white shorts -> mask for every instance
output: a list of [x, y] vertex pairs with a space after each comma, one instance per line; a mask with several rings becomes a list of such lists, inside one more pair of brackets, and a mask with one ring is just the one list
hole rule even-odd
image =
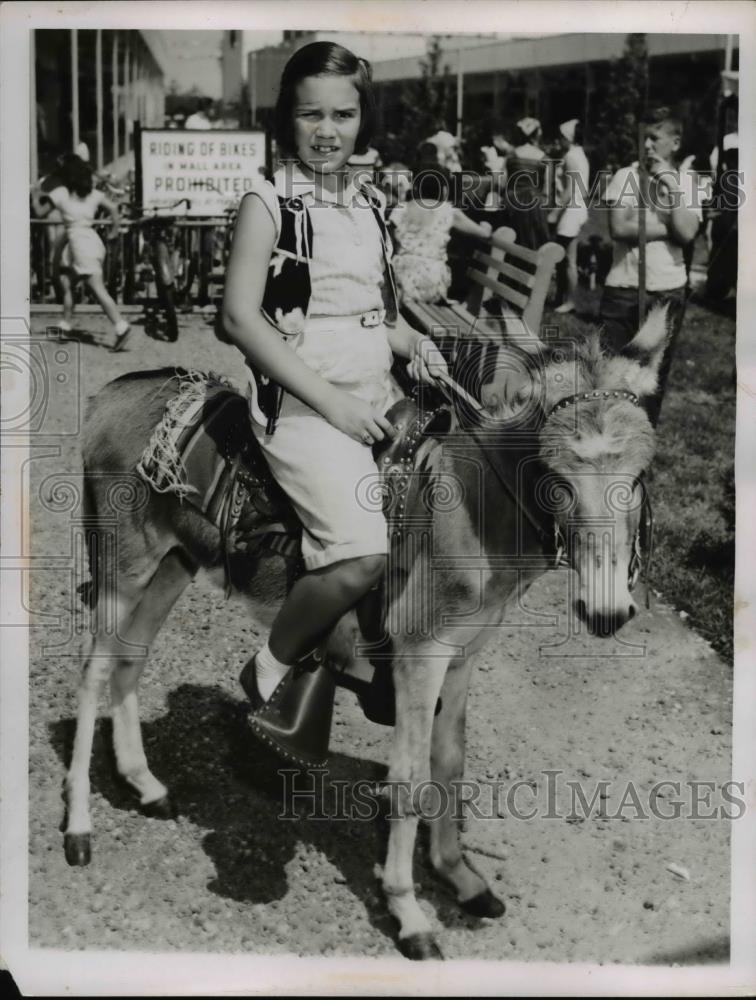
[[[275, 478], [289, 497], [303, 525], [302, 554], [306, 569], [315, 569], [349, 558], [388, 553], [387, 528], [383, 513], [377, 470], [370, 446], [354, 440], [330, 424], [319, 413], [286, 392], [274, 433], [266, 436], [264, 418], [256, 406], [251, 392], [251, 425]], [[393, 359], [385, 325], [362, 327], [358, 317], [319, 317], [308, 319], [304, 333], [288, 342], [303, 361], [333, 384], [369, 402], [383, 413], [401, 396], [389, 375]]]
[[61, 266], [69, 270], [73, 270], [77, 276], [102, 275], [106, 252], [104, 244], [94, 229], [87, 227], [71, 227], [67, 232], [68, 242], [63, 246], [61, 261]]
[[560, 216], [557, 223], [556, 235], [568, 238], [573, 238], [577, 236], [588, 218], [588, 213], [587, 208], [580, 206], [568, 206]]

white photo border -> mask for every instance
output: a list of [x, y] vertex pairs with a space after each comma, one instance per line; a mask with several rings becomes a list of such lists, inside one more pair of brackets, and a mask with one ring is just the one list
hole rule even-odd
[[[28, 683], [28, 630], [21, 624], [3, 630], [3, 666], [0, 672], [2, 788], [1, 954], [23, 993], [90, 995], [286, 995], [483, 995], [487, 994], [634, 995], [747, 995], [756, 987], [756, 954], [753, 949], [753, 929], [756, 925], [756, 733], [753, 716], [756, 703], [756, 575], [751, 568], [756, 546], [756, 469], [753, 446], [756, 423], [756, 255], [747, 253], [756, 230], [753, 98], [745, 100], [740, 119], [740, 168], [746, 176], [746, 200], [740, 215], [737, 358], [738, 374], [736, 459], [737, 534], [733, 780], [746, 782], [747, 815], [732, 825], [731, 965], [678, 968], [506, 962], [410, 963], [403, 959], [300, 959], [220, 954], [80, 952], [28, 948]], [[437, 33], [459, 33], [460, 0], [417, 2], [390, 0], [333, 0], [326, 5], [290, 0], [131, 3], [4, 3], [0, 9], [0, 121], [1, 317], [3, 338], [29, 317], [28, 219], [30, 31], [37, 28], [114, 27], [272, 30], [284, 28]], [[754, 6], [749, 2], [667, 2], [663, 0], [588, 0], [579, 3], [554, 0], [463, 0], [465, 31], [535, 33], [592, 32], [722, 33], [740, 35], [741, 93], [755, 95]], [[2, 553], [21, 553], [20, 538], [28, 529], [28, 512], [20, 509], [28, 448], [2, 447]], [[29, 389], [22, 374], [2, 372], [6, 405], [28, 398]], [[12, 595], [4, 585], [0, 597], [3, 622], [13, 612]]]

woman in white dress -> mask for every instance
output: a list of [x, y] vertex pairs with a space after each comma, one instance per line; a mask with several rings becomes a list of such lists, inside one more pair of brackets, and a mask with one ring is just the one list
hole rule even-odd
[[121, 316], [115, 303], [105, 287], [103, 276], [103, 265], [106, 253], [105, 246], [92, 225], [98, 210], [103, 207], [111, 216], [110, 239], [118, 236], [119, 214], [117, 206], [93, 186], [93, 175], [89, 166], [78, 156], [71, 156], [66, 162], [63, 172], [63, 184], [46, 194], [38, 187], [31, 188], [32, 203], [37, 217], [45, 217], [55, 208], [59, 210], [65, 227], [66, 242], [62, 249], [61, 262], [61, 283], [63, 287], [64, 318], [57, 326], [66, 333], [72, 331], [74, 305], [72, 284], [83, 276], [113, 326], [115, 339], [111, 350], [117, 351], [123, 348], [130, 332], [130, 326]]

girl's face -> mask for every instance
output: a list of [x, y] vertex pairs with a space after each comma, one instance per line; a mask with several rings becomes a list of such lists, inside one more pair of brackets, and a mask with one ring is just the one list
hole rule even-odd
[[332, 173], [341, 169], [353, 153], [361, 121], [360, 95], [350, 77], [329, 75], [304, 78], [297, 87], [294, 108], [294, 136], [297, 155], [301, 162], [312, 171], [318, 173]]

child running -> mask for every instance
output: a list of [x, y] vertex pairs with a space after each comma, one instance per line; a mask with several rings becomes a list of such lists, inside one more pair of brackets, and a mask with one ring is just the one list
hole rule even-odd
[[74, 306], [73, 285], [79, 277], [84, 277], [114, 328], [115, 339], [111, 349], [117, 352], [124, 347], [130, 333], [130, 326], [121, 316], [115, 303], [105, 287], [102, 268], [106, 253], [105, 246], [92, 225], [98, 209], [103, 208], [110, 214], [112, 223], [109, 238], [118, 237], [119, 215], [117, 206], [100, 191], [94, 188], [92, 170], [79, 156], [73, 155], [66, 159], [62, 172], [63, 184], [46, 193], [36, 186], [32, 188], [32, 203], [37, 217], [45, 217], [56, 207], [60, 212], [64, 223], [66, 240], [62, 251], [60, 277], [63, 293], [64, 318], [57, 326], [66, 333], [72, 332]]
[[295, 52], [284, 69], [275, 114], [275, 134], [281, 154], [288, 158], [274, 178], [246, 196], [241, 203], [226, 278], [223, 318], [226, 334], [243, 353], [250, 368], [250, 405], [253, 429], [277, 481], [289, 496], [303, 524], [302, 552], [306, 573], [296, 581], [274, 622], [267, 642], [239, 678], [254, 707], [249, 723], [256, 736], [284, 755], [307, 763], [318, 713], [330, 715], [330, 707], [311, 696], [320, 670], [302, 672], [301, 663], [312, 665], [318, 646], [345, 612], [354, 607], [382, 579], [387, 559], [387, 527], [382, 512], [359, 502], [359, 485], [377, 474], [371, 446], [394, 433], [384, 414], [396, 398], [389, 375], [394, 353], [410, 359], [409, 372], [416, 378], [432, 380], [427, 364], [444, 365], [431, 340], [411, 328], [398, 314], [390, 262], [391, 246], [383, 216], [385, 196], [345, 167], [351, 155], [366, 151], [374, 124], [375, 109], [368, 63], [334, 42], [315, 42]]

